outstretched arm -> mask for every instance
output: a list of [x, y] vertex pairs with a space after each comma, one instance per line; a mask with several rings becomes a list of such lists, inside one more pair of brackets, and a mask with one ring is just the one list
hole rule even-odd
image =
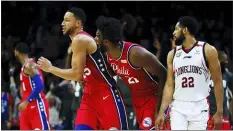
[[91, 39], [86, 36], [80, 35], [81, 36], [77, 36], [73, 39], [71, 47], [72, 49], [72, 64], [71, 62], [72, 68], [68, 69], [61, 69], [52, 65], [50, 62], [50, 61], [43, 57], [40, 58], [38, 62], [37, 62], [39, 66], [43, 71], [52, 73], [53, 74], [64, 79], [78, 81], [76, 82], [80, 82], [82, 81], [84, 68], [86, 63], [87, 47], [89, 44], [90, 40]]
[[160, 89], [159, 96], [159, 101], [158, 108], [160, 107], [160, 103], [162, 95], [162, 92], [165, 84], [166, 78], [166, 72], [167, 72], [165, 67], [160, 63], [156, 56], [155, 56], [151, 53], [145, 49], [139, 46], [135, 46], [131, 48], [129, 54], [129, 59], [132, 64], [137, 67], [141, 67], [145, 69], [147, 71], [156, 76], [158, 76], [159, 80], [159, 91]]

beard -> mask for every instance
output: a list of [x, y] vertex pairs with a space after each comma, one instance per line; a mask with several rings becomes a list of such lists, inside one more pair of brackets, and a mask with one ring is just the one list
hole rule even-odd
[[99, 47], [102, 53], [103, 51], [103, 53], [107, 52], [107, 48], [102, 42], [99, 46]]
[[68, 36], [72, 34], [73, 33], [75, 29], [73, 28], [69, 28], [69, 30], [68, 28], [66, 32], [64, 32], [64, 35], [68, 35]]
[[178, 45], [182, 45], [182, 44], [185, 39], [185, 35], [184, 37], [183, 31], [180, 36], [177, 38], [176, 37], [175, 44]]
[[16, 54], [15, 57], [15, 58], [17, 62], [19, 62], [19, 58]]

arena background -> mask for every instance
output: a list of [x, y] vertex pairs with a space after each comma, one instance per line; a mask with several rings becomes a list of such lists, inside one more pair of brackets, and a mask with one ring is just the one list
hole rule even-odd
[[[124, 40], [134, 42], [143, 46], [157, 56], [162, 63], [166, 66], [166, 59], [168, 51], [172, 48], [172, 44], [171, 40], [173, 30], [178, 18], [184, 15], [188, 15], [196, 17], [199, 21], [200, 29], [197, 39], [206, 41], [218, 49], [226, 52], [229, 58], [229, 63], [228, 67], [231, 72], [233, 67], [232, 61], [233, 57], [232, 34], [232, 8], [233, 2], [166, 2], [122, 2], [82, 2], [78, 1], [62, 2], [41, 2], [43, 1], [32, 2], [20, 1], [22, 2], [5, 1], [0, 4], [2, 4], [1, 53], [1, 89], [11, 93], [14, 99], [14, 103], [12, 103], [13, 111], [13, 119], [11, 129], [18, 129], [18, 115], [17, 106], [20, 102], [19, 87], [19, 73], [21, 65], [15, 60], [13, 50], [16, 43], [21, 42], [27, 43], [30, 47], [30, 56], [36, 59], [41, 56], [47, 57], [55, 65], [62, 68], [68, 68], [70, 65], [70, 54], [68, 49], [70, 42], [69, 37], [62, 35], [60, 25], [63, 19], [64, 14], [69, 7], [76, 6], [84, 9], [87, 15], [87, 20], [84, 29], [92, 35], [95, 36], [96, 29], [95, 22], [98, 16], [102, 15], [115, 17], [121, 19], [122, 23], [125, 23], [123, 33]], [[66, 81], [50, 74], [44, 73], [45, 79], [45, 92], [50, 102], [51, 107], [50, 111], [51, 123], [57, 129], [73, 129], [73, 120], [75, 117], [76, 111], [79, 105], [82, 90], [77, 87], [74, 91], [75, 82]], [[123, 85], [121, 87], [124, 93], [130, 124], [130, 129], [137, 129], [135, 115], [131, 105], [131, 101], [129, 91], [118, 77], [118, 82]], [[11, 78], [15, 79], [10, 81], [10, 72], [14, 74]]]

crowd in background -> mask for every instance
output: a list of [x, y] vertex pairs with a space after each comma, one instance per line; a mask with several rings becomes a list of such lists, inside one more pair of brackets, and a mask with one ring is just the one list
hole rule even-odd
[[[21, 66], [16, 60], [14, 56], [14, 46], [19, 42], [24, 42], [28, 44], [30, 48], [30, 56], [36, 59], [41, 56], [48, 58], [55, 66], [63, 68], [69, 68], [71, 52], [69, 46], [71, 41], [68, 36], [63, 36], [61, 32], [61, 24], [64, 14], [69, 7], [76, 6], [84, 9], [87, 15], [87, 21], [84, 27], [85, 30], [95, 37], [96, 30], [95, 21], [99, 15], [111, 16], [121, 19], [123, 29], [122, 32], [124, 40], [138, 43], [156, 55], [162, 63], [166, 66], [166, 60], [168, 52], [175, 46], [171, 39], [173, 30], [178, 18], [184, 15], [194, 16], [199, 22], [200, 29], [197, 38], [199, 40], [206, 41], [217, 48], [215, 49], [225, 51], [229, 58], [229, 70], [232, 71], [233, 48], [232, 37], [232, 2], [75, 2], [77, 1], [69, 2], [22, 2], [4, 1], [2, 4], [2, 21], [1, 52], [1, 87], [2, 91], [9, 92], [13, 99], [11, 103], [13, 121], [5, 128], [18, 129], [18, 114], [17, 107], [20, 101], [21, 97], [19, 92], [20, 84], [19, 74]], [[82, 90], [76, 82], [67, 81], [50, 74], [44, 72], [45, 82], [45, 92], [50, 104], [50, 124], [56, 129], [73, 129], [73, 121], [82, 96]], [[134, 112], [132, 108], [129, 94], [129, 90], [117, 77], [125, 96], [129, 122], [131, 129], [136, 129], [137, 125]]]

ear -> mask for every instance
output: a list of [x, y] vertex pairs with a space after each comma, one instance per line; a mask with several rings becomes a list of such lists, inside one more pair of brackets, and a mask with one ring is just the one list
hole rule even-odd
[[76, 27], [80, 27], [82, 23], [81, 22], [79, 19], [76, 23]]
[[183, 30], [183, 34], [189, 33], [188, 32], [188, 28], [186, 26]]
[[103, 44], [106, 45], [108, 45], [109, 41], [107, 40], [103, 40]]

